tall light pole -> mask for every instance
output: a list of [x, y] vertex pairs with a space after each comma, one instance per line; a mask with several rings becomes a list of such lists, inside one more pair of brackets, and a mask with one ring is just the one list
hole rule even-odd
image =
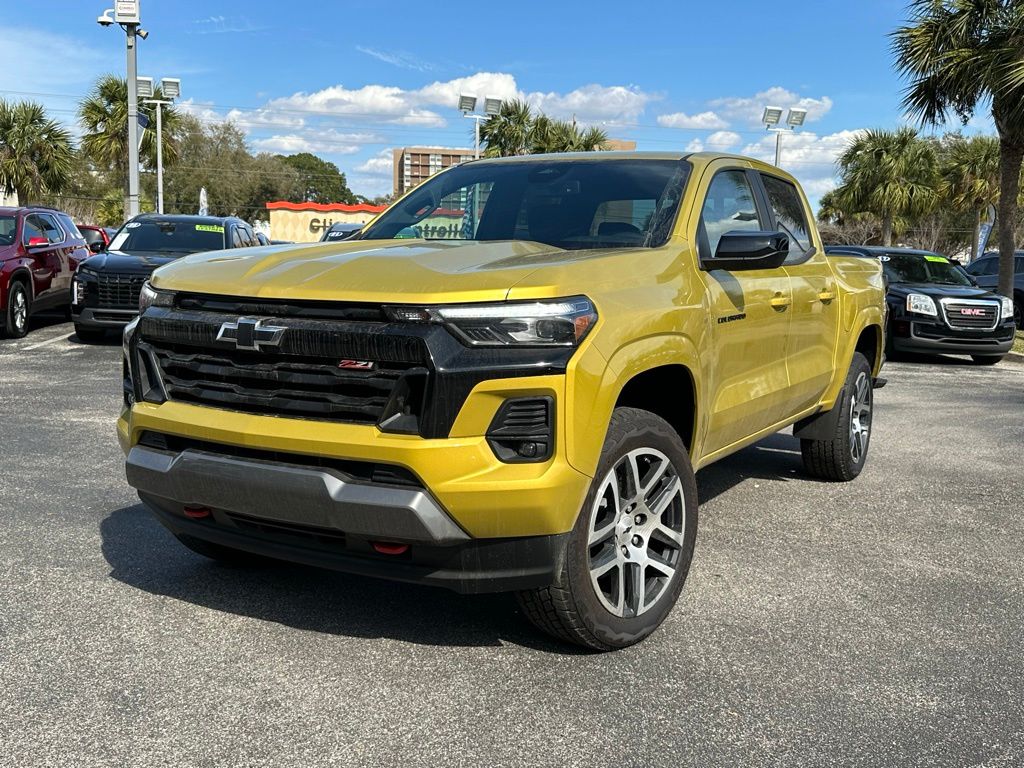
[[108, 27], [116, 23], [125, 30], [127, 58], [126, 73], [127, 84], [128, 156], [128, 196], [125, 213], [127, 219], [139, 214], [139, 170], [137, 78], [137, 64], [136, 45], [139, 38], [144, 39], [148, 38], [148, 32], [140, 28], [140, 19], [139, 0], [117, 0], [116, 9], [108, 9], [96, 20], [101, 26]]
[[788, 113], [785, 125], [779, 126], [783, 110], [778, 107], [769, 106], [764, 109], [762, 121], [768, 131], [776, 133], [775, 166], [780, 168], [781, 156], [781, 138], [784, 133], [793, 132], [805, 123], [807, 109], [797, 108], [791, 108]]
[[[143, 103], [155, 105], [156, 109], [157, 173], [157, 213], [164, 214], [163, 186], [162, 137], [162, 107], [173, 103], [174, 99], [180, 96], [180, 79], [174, 78], [162, 78], [160, 85], [161, 94], [165, 99], [144, 98]], [[138, 93], [144, 97], [153, 95], [152, 78], [138, 78]]]
[[477, 99], [475, 95], [460, 94], [458, 102], [458, 108], [463, 113], [463, 117], [474, 120], [474, 158], [479, 160], [480, 154], [479, 148], [480, 142], [480, 123], [485, 120], [499, 113], [503, 101], [493, 97], [485, 97], [484, 114], [475, 114]]

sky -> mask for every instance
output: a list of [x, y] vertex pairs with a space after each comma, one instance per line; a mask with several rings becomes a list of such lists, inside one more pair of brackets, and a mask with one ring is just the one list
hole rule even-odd
[[[603, 127], [610, 137], [636, 140], [638, 150], [723, 150], [774, 160], [774, 138], [759, 124], [764, 105], [807, 108], [807, 123], [797, 134], [783, 136], [782, 166], [800, 179], [813, 203], [835, 185], [835, 159], [859, 129], [896, 127], [906, 121], [900, 106], [902, 84], [892, 65], [888, 34], [905, 19], [906, 3], [896, 0], [753, 2], [607, 2], [425, 3], [322, 0], [314, 3], [141, 0], [142, 25], [151, 35], [138, 46], [139, 75], [182, 79], [182, 106], [204, 121], [232, 120], [246, 132], [250, 149], [278, 153], [313, 152], [333, 162], [345, 173], [354, 192], [371, 197], [391, 190], [391, 148], [412, 145], [472, 147], [472, 121], [461, 118], [455, 104], [459, 93], [525, 99], [545, 113]], [[0, 98], [37, 100], [74, 129], [75, 107], [99, 74], [125, 72], [124, 33], [117, 27], [102, 28], [94, 21], [113, 0], [44, 0], [47, 14], [24, 14], [24, 0], [0, 0]], [[987, 130], [986, 119], [978, 119], [968, 130]]]

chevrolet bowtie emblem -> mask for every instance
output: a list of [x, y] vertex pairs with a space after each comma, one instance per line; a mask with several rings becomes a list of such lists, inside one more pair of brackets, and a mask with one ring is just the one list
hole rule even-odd
[[233, 342], [236, 348], [240, 350], [254, 350], [258, 351], [266, 347], [274, 347], [279, 346], [286, 328], [277, 326], [265, 325], [263, 320], [259, 319], [242, 317], [235, 322], [226, 322], [222, 324], [216, 337], [216, 341]]

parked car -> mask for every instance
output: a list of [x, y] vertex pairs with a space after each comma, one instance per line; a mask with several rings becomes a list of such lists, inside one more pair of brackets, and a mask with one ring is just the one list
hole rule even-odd
[[[884, 294], [879, 261], [824, 253], [808, 202], [792, 176], [758, 160], [715, 154], [603, 152], [480, 160], [452, 167], [428, 179], [367, 226], [359, 241], [338, 243], [335, 258], [311, 258], [308, 245], [232, 258], [225, 254], [186, 257], [158, 270], [142, 293], [143, 313], [125, 332], [124, 404], [117, 428], [131, 485], [184, 545], [210, 558], [238, 562], [260, 555], [471, 592], [515, 590], [527, 617], [556, 637], [605, 651], [635, 643], [656, 629], [673, 607], [688, 572], [697, 532], [696, 470], [792, 424], [801, 441], [805, 470], [815, 477], [851, 481], [865, 465], [872, 427], [872, 393], [882, 361]], [[459, 206], [488, 195], [480, 215]]]
[[362, 224], [355, 223], [335, 222], [325, 231], [319, 241], [324, 242], [350, 239], [363, 228]]
[[[966, 270], [974, 279], [978, 286], [994, 292], [998, 289], [999, 254], [990, 251], [966, 266]], [[1024, 331], [1024, 251], [1019, 251], [1015, 254], [1014, 267], [1014, 287], [1013, 291], [1014, 307], [1014, 316], [1017, 328]]]
[[29, 317], [36, 312], [46, 310], [66, 310], [69, 305], [72, 276], [79, 263], [90, 255], [84, 238], [69, 215], [61, 211], [43, 207], [0, 208], [0, 336], [21, 337], [27, 333]]
[[116, 228], [80, 224], [78, 227], [84, 237], [91, 252], [96, 253], [105, 251], [117, 231]]
[[938, 254], [921, 250], [860, 246], [828, 246], [826, 252], [832, 254], [859, 254], [881, 260], [888, 286], [887, 291], [888, 319], [886, 333], [888, 353], [911, 352], [970, 355], [975, 362], [986, 365], [998, 363], [1012, 347], [1015, 329], [1014, 302], [975, 285], [972, 278], [959, 262]]
[[73, 280], [72, 311], [76, 334], [84, 342], [100, 341], [108, 329], [123, 327], [138, 314], [139, 294], [144, 282], [156, 268], [188, 254], [204, 251], [256, 246], [258, 241], [250, 225], [238, 218], [185, 215], [142, 214], [127, 222], [116, 234], [105, 251], [94, 256], [79, 268]]

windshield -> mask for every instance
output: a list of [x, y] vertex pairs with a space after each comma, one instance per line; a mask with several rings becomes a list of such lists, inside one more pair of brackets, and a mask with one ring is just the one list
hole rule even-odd
[[16, 236], [16, 218], [13, 216], [0, 216], [0, 245], [11, 245], [15, 242]]
[[423, 238], [429, 240], [473, 241], [528, 240], [567, 249], [661, 246], [668, 238], [690, 166], [678, 160], [557, 160], [462, 165], [428, 180], [357, 235], [358, 239]]
[[124, 225], [109, 245], [109, 250], [119, 250], [129, 252], [142, 252], [149, 251], [187, 254], [202, 251], [224, 249], [224, 226], [220, 224], [189, 221], [131, 221]]
[[966, 286], [973, 284], [960, 266], [951, 262], [943, 256], [927, 254], [899, 253], [888, 253], [880, 256], [885, 274], [891, 283], [909, 283]]

